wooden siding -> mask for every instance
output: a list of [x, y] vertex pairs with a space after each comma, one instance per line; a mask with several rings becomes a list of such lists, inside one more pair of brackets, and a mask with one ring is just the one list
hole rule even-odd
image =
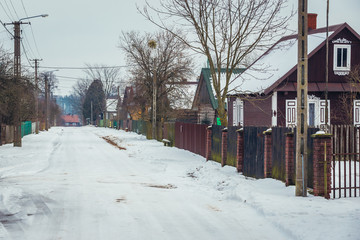
[[244, 126], [266, 126], [271, 127], [272, 113], [271, 97], [266, 96], [265, 98], [261, 98], [250, 100], [244, 100]]

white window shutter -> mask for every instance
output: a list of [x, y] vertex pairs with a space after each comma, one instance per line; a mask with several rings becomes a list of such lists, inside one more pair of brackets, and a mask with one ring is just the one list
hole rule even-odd
[[353, 116], [354, 120], [354, 125], [356, 126], [360, 126], [360, 100], [354, 100]]
[[294, 127], [296, 126], [296, 122], [297, 114], [296, 116], [297, 103], [296, 99], [294, 100], [286, 100], [286, 127]]
[[[319, 124], [320, 126], [325, 125], [325, 116], [326, 104], [325, 100], [320, 100], [319, 103]], [[326, 100], [328, 101], [328, 125], [330, 125], [331, 124], [330, 119], [331, 119], [330, 112], [330, 100]]]
[[237, 125], [243, 126], [244, 117], [243, 112], [243, 101], [239, 99], [236, 99], [236, 101], [234, 101], [233, 108], [233, 126], [239, 126]]

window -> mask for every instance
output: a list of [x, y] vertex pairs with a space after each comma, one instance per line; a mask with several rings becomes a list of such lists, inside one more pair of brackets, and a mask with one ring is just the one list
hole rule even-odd
[[[313, 127], [321, 127], [325, 125], [325, 118], [326, 104], [325, 100], [322, 100], [316, 96], [308, 95], [308, 126]], [[286, 100], [286, 126], [289, 127], [294, 127], [296, 126], [297, 118], [297, 103], [296, 99], [292, 100]], [[330, 100], [328, 100], [328, 126], [330, 123]]]
[[337, 71], [350, 71], [350, 63], [351, 49], [350, 45], [339, 44], [335, 44], [334, 47], [334, 70]]
[[243, 108], [243, 101], [239, 100], [241, 99], [237, 99], [234, 101], [233, 110], [233, 126], [243, 126], [244, 117]]

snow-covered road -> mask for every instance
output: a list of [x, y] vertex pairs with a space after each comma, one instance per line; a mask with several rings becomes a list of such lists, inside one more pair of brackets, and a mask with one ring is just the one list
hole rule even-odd
[[[0, 192], [0, 239], [32, 239], [37, 240], [60, 239], [64, 240], [99, 239], [238, 239], [339, 239], [359, 239], [360, 199], [325, 200], [321, 198], [297, 198], [293, 196], [293, 187], [285, 188], [283, 183], [271, 179], [259, 180], [248, 179], [236, 173], [235, 168], [228, 167], [222, 168], [217, 163], [207, 162], [201, 157], [186, 151], [162, 146], [159, 142], [146, 140], [143, 136], [116, 130], [90, 127], [74, 128], [62, 128], [58, 127], [39, 135], [30, 135], [23, 139], [24, 148], [14, 148], [10, 145], [0, 147]], [[329, 224], [330, 218], [337, 222]], [[306, 228], [306, 232], [297, 228]], [[116, 143], [117, 147], [109, 143]]]

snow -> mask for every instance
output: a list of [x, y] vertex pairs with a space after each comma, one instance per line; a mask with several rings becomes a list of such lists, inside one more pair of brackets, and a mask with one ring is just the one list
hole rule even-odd
[[[269, 87], [282, 77], [297, 64], [298, 42], [296, 38], [292, 38], [278, 42], [267, 54], [265, 54], [259, 59], [242, 74], [235, 78], [233, 78], [229, 84], [229, 94], [233, 94], [240, 93], [244, 94], [249, 93], [262, 93], [265, 89]], [[314, 34], [309, 34], [308, 39], [308, 54], [315, 50], [326, 38], [326, 33], [316, 33]], [[329, 32], [330, 36], [333, 32]]]
[[310, 195], [306, 198], [294, 196], [295, 190], [294, 186], [286, 187], [284, 183], [273, 179], [252, 179], [237, 173], [235, 168], [227, 166], [223, 167], [218, 163], [211, 161], [206, 162], [203, 157], [174, 147], [166, 147], [160, 142], [149, 140], [135, 133], [95, 127], [65, 128], [57, 127], [36, 135], [28, 135], [23, 138], [23, 148], [17, 148], [7, 145], [0, 147], [0, 239], [107, 239], [281, 239], [360, 239], [360, 198], [345, 198], [328, 200]]

